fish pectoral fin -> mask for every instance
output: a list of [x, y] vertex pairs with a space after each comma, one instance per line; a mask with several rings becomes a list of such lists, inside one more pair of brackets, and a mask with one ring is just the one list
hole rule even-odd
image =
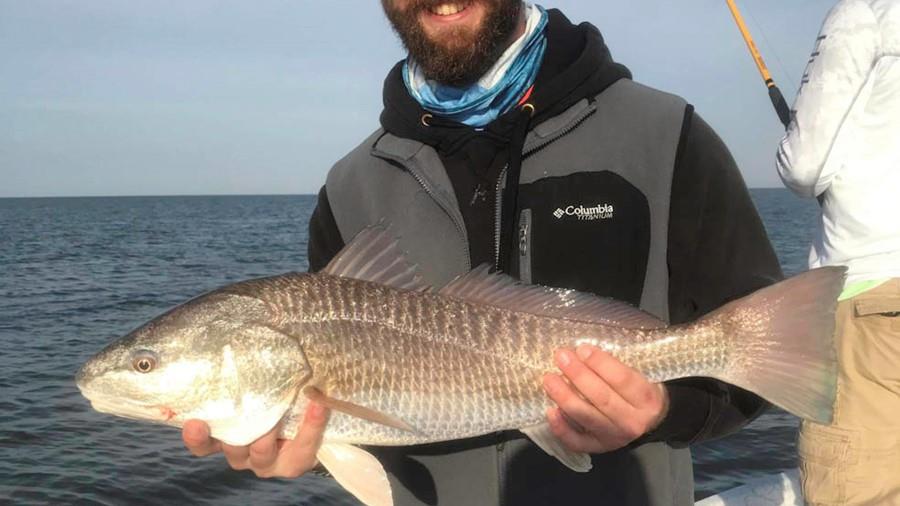
[[566, 448], [562, 443], [552, 432], [547, 422], [530, 427], [519, 429], [525, 434], [538, 446], [548, 454], [559, 460], [560, 462], [576, 472], [588, 472], [592, 467], [591, 457], [585, 453], [574, 452]]
[[402, 420], [393, 416], [349, 402], [329, 397], [316, 387], [306, 387], [303, 391], [304, 395], [309, 399], [331, 409], [354, 417], [412, 433], [419, 433], [416, 429]]
[[380, 462], [371, 454], [360, 448], [346, 444], [325, 443], [321, 446], [316, 455], [319, 461], [335, 479], [338, 483], [367, 506], [393, 506], [391, 486], [386, 473]]

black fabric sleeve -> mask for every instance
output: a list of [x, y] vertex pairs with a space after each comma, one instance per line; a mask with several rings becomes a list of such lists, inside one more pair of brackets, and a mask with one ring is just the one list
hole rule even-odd
[[317, 205], [310, 218], [308, 240], [308, 254], [309, 272], [317, 272], [324, 268], [345, 245], [332, 212], [325, 186], [323, 186], [318, 195]]
[[[778, 281], [783, 277], [778, 260], [737, 166], [727, 147], [707, 123], [689, 108], [686, 114], [673, 177], [668, 246], [670, 318], [673, 324], [692, 321], [730, 301]], [[647, 437], [652, 440], [665, 441], [675, 446], [683, 446], [727, 435], [740, 429], [767, 409], [768, 403], [754, 394], [723, 382], [705, 378], [690, 378], [666, 383], [670, 398], [669, 413], [659, 427]]]

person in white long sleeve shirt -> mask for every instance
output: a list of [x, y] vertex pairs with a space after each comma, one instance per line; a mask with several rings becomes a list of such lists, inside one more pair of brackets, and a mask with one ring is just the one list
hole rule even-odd
[[842, 0], [830, 11], [819, 36], [794, 108], [793, 120], [777, 152], [777, 169], [785, 185], [801, 196], [819, 198], [822, 207], [821, 220], [810, 254], [810, 266], [847, 265], [848, 279], [838, 307], [836, 326], [839, 372], [834, 422], [829, 426], [803, 422], [799, 443], [802, 483], [808, 505], [900, 505], [900, 0]]

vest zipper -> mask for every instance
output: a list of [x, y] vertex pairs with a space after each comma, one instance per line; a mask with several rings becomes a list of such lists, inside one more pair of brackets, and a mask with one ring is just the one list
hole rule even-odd
[[499, 272], [500, 266], [500, 243], [502, 231], [501, 225], [502, 207], [502, 192], [503, 182], [507, 172], [508, 164], [506, 164], [499, 174], [498, 180], [495, 189], [495, 211], [494, 260], [494, 270]]
[[469, 243], [465, 228], [461, 222], [454, 214], [452, 209], [440, 199], [436, 195], [434, 191], [429, 185], [426, 180], [412, 169], [407, 166], [407, 170], [425, 191], [445, 212], [451, 219], [461, 236], [463, 245], [463, 258], [465, 259], [466, 271], [471, 270], [471, 259], [469, 255]]

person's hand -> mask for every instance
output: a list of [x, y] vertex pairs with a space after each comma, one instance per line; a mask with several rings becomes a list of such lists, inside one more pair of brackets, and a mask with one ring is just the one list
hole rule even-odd
[[552, 431], [570, 450], [587, 453], [602, 453], [612, 451], [625, 446], [658, 426], [665, 416], [668, 408], [668, 393], [663, 385], [650, 382], [645, 376], [624, 364], [609, 354], [593, 346], [581, 345], [574, 353], [570, 350], [559, 350], [556, 354], [556, 363], [564, 375], [548, 374], [544, 377], [544, 389], [557, 406], [548, 410], [547, 417]]
[[196, 456], [205, 456], [220, 452], [223, 452], [230, 466], [236, 470], [252, 470], [259, 478], [295, 478], [312, 469], [317, 463], [316, 454], [321, 444], [328, 417], [328, 410], [319, 404], [310, 402], [306, 410], [303, 421], [294, 439], [290, 440], [276, 439], [281, 428], [280, 424], [248, 446], [230, 446], [210, 437], [209, 427], [204, 421], [190, 420], [184, 423], [182, 436], [184, 443], [190, 452]]

